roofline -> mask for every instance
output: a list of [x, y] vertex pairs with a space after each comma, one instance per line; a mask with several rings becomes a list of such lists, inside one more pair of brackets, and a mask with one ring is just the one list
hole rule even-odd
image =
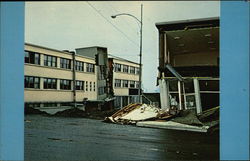
[[[111, 54], [108, 54], [108, 58], [112, 58], [118, 60], [124, 61], [138, 65], [140, 64], [135, 62], [119, 57]], [[112, 57], [109, 57], [110, 56]]]
[[[30, 43], [26, 43], [25, 41], [25, 45], [28, 45], [36, 47], [45, 49], [58, 52], [66, 54], [72, 55], [72, 53], [64, 51], [59, 50], [46, 47], [34, 44]], [[94, 58], [81, 55], [77, 54], [74, 55], [78, 56], [89, 59], [94, 60]], [[74, 52], [76, 51], [71, 51]]]
[[76, 48], [75, 50], [79, 49], [83, 49], [96, 48], [102, 48], [107, 49], [107, 47], [95, 46], [89, 46], [91, 47], [86, 47]]
[[203, 25], [207, 24], [208, 26], [208, 23], [211, 23], [212, 26], [219, 26], [219, 17], [209, 17], [205, 18], [193, 19], [181, 20], [175, 21], [161, 22], [155, 23], [155, 26], [159, 29], [157, 30], [164, 29], [168, 31], [175, 30], [181, 30], [185, 28], [187, 27], [185, 26], [192, 25]]
[[25, 41], [25, 45], [28, 45], [41, 48], [54, 51], [63, 53], [72, 55], [72, 53], [60, 50], [50, 48], [38, 45], [30, 43], [26, 43]]

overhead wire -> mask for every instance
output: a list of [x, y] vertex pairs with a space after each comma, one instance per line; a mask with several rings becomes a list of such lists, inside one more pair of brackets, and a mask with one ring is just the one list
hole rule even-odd
[[96, 8], [90, 3], [87, 1], [85, 2], [92, 8], [103, 18], [110, 24], [118, 31], [122, 34], [131, 42], [132, 42], [132, 44], [138, 47], [139, 47], [139, 44], [134, 41], [129, 38], [131, 37], [129, 37], [121, 30], [116, 26], [108, 19]]

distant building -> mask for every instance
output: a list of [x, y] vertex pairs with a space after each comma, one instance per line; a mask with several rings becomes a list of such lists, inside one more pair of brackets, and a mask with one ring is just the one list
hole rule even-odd
[[131, 103], [139, 102], [139, 98], [138, 94], [139, 90], [139, 64], [125, 59], [120, 58], [115, 56], [109, 55], [108, 62], [109, 60], [109, 79], [110, 83], [109, 84], [111, 92], [112, 93], [114, 94], [115, 98], [114, 105], [116, 108], [120, 108], [125, 106]]

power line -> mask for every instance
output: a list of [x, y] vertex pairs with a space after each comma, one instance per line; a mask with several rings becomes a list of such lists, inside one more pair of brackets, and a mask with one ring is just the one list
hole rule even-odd
[[109, 23], [117, 30], [121, 33], [131, 42], [138, 47], [139, 46], [138, 43], [137, 43], [132, 40], [121, 30], [117, 27], [108, 19], [98, 10], [91, 4], [87, 1], [86, 1], [89, 6], [91, 7], [101, 16]]

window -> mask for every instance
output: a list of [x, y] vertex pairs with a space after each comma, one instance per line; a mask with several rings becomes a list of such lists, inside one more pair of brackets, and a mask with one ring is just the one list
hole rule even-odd
[[130, 66], [130, 72], [131, 74], [135, 74], [135, 67]]
[[24, 79], [25, 87], [26, 88], [32, 88], [39, 89], [40, 87], [40, 78], [36, 77], [29, 76], [25, 76], [25, 81]]
[[90, 82], [90, 91], [92, 91], [92, 82]]
[[129, 69], [128, 65], [123, 65], [123, 72], [128, 73], [128, 67]]
[[57, 89], [57, 80], [56, 79], [48, 78], [44, 78], [44, 89]]
[[58, 67], [57, 66], [57, 58], [53, 56], [45, 55], [44, 56], [44, 66]]
[[25, 63], [36, 64], [40, 65], [40, 54], [38, 53], [27, 51], [25, 51]]
[[76, 61], [75, 64], [75, 70], [80, 71], [84, 71], [84, 63], [79, 61]]
[[105, 87], [99, 87], [98, 90], [98, 95], [102, 95], [105, 94]]
[[89, 72], [93, 72], [94, 73], [95, 72], [94, 68], [94, 64], [86, 63], [86, 71]]
[[119, 64], [115, 63], [115, 72], [121, 72], [121, 64]]
[[88, 81], [86, 81], [86, 91], [88, 91]]
[[84, 81], [76, 81], [76, 90], [84, 90]]
[[93, 82], [93, 91], [95, 91], [95, 82]]
[[60, 89], [67, 90], [71, 90], [71, 81], [69, 80], [60, 80]]
[[121, 87], [121, 80], [117, 79], [115, 79], [115, 87]]
[[60, 68], [71, 69], [71, 60], [69, 59], [64, 58], [60, 58]]
[[135, 88], [135, 81], [130, 81], [130, 88]]
[[139, 81], [136, 81], [135, 83], [135, 87], [138, 88], [139, 88]]
[[128, 80], [123, 80], [123, 87], [128, 87]]
[[135, 73], [137, 75], [141, 74], [140, 73], [140, 68], [137, 68], [136, 66], [135, 70], [136, 68]]

